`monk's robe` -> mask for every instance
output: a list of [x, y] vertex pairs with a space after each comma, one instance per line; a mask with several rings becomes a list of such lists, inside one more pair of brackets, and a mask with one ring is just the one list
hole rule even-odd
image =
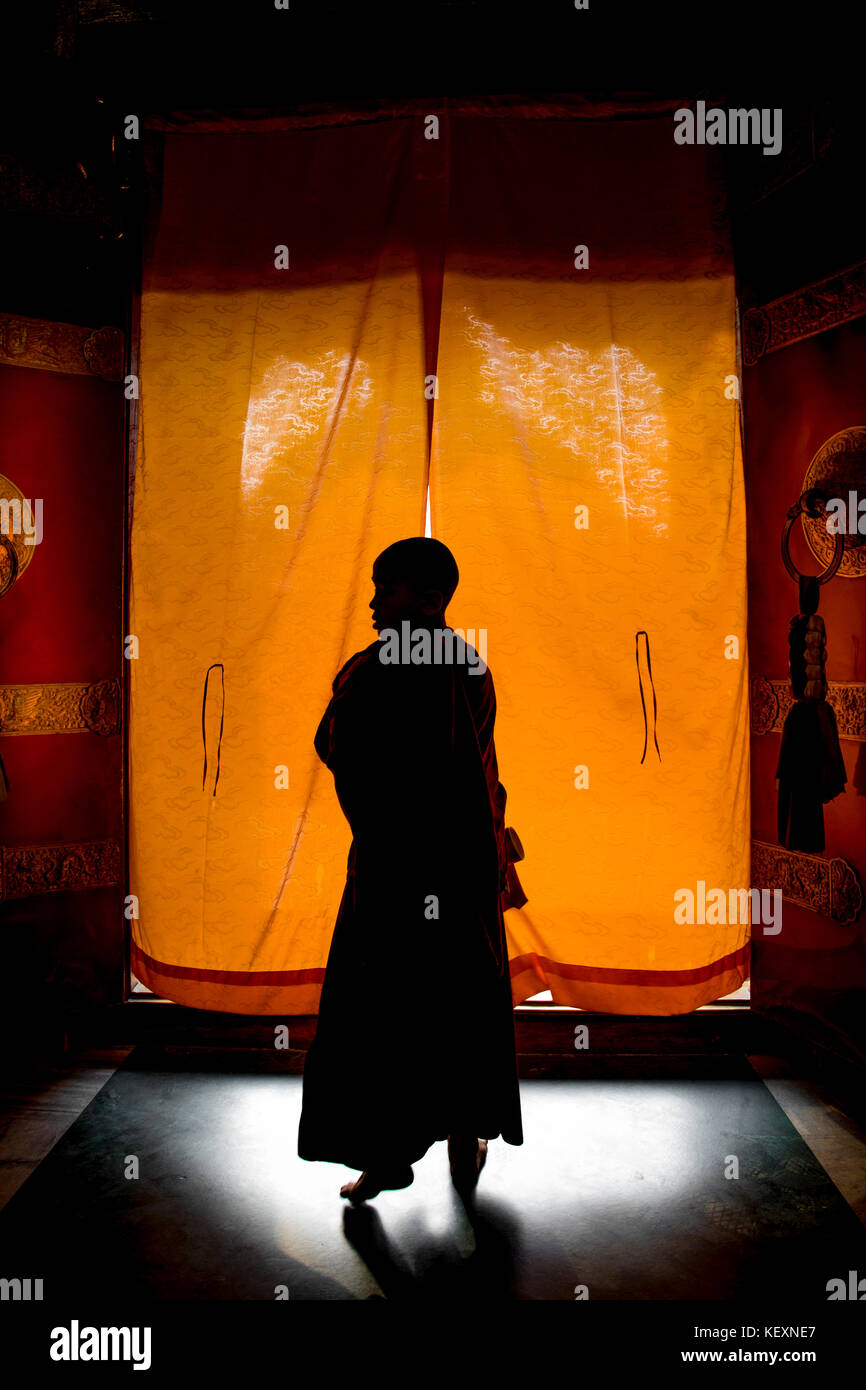
[[334, 775], [336, 794], [353, 833], [346, 880], [328, 958], [315, 1037], [305, 1061], [298, 1153], [303, 1159], [328, 1161], [363, 1170], [417, 1162], [434, 1142], [456, 1133], [523, 1144], [512, 1004], [502, 902], [508, 872], [504, 819], [506, 792], [499, 780], [493, 734], [496, 705], [491, 672], [472, 673], [468, 664], [382, 664], [379, 639], [347, 661], [333, 682], [333, 694], [315, 737], [316, 752]]

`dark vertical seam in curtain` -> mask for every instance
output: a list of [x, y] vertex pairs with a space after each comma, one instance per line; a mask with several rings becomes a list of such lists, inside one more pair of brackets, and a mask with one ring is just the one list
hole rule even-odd
[[[435, 375], [438, 394], [438, 358], [444, 290], [444, 275], [450, 217], [451, 170], [451, 138], [449, 100], [445, 98], [440, 122], [440, 136], [444, 130], [445, 146], [442, 158], [444, 168], [444, 201], [441, 211], [441, 222], [438, 226], [439, 242], [435, 257], [431, 256], [429, 262], [429, 273], [435, 276], [435, 287], [432, 296], [432, 311], [425, 295], [423, 301], [424, 320], [423, 327], [425, 363], [425, 376]], [[437, 400], [436, 395], [427, 402], [427, 421], [425, 497], [430, 486], [432, 458], [432, 440]], [[433, 533], [433, 520], [431, 507], [431, 536]], [[424, 533], [423, 519], [420, 533]]]
[[[530, 438], [526, 412], [509, 403], [503, 406], [522, 462], [526, 486], [526, 502], [537, 522], [536, 541], [546, 546], [552, 573], [558, 577], [556, 544], [552, 519], [542, 499], [540, 485], [540, 472]], [[502, 125], [494, 124], [488, 147], [490, 152], [488, 169], [494, 173], [502, 189], [512, 190], [515, 171], [520, 168], [521, 142], [511, 124], [506, 122]], [[537, 248], [523, 243], [515, 243], [511, 251], [514, 256], [530, 261]], [[508, 373], [513, 374], [516, 369], [508, 368]], [[516, 339], [513, 345], [519, 347]], [[545, 215], [550, 218], [549, 210]]]
[[[744, 378], [742, 348], [741, 303], [739, 276], [733, 267], [733, 310], [735, 329], [735, 370], [738, 390], [737, 417], [732, 434], [730, 479], [726, 525], [726, 536], [732, 535], [732, 517], [735, 489], [741, 489], [745, 525], [741, 545], [746, 580], [744, 592], [744, 660], [740, 665], [741, 680], [746, 711], [747, 734], [745, 744], [746, 750], [745, 767], [741, 761], [733, 805], [743, 797], [748, 808], [747, 823], [750, 832], [752, 814], [750, 778], [751, 746], [748, 724], [750, 678], [749, 657], [749, 621], [748, 513], [746, 481], [746, 453], [744, 407]], [[748, 880], [751, 884], [751, 837], [747, 840]], [[752, 938], [751, 923], [748, 924], [746, 944], [748, 948]], [[739, 440], [739, 473], [737, 467], [737, 444]], [[748, 978], [750, 965], [744, 978]]]

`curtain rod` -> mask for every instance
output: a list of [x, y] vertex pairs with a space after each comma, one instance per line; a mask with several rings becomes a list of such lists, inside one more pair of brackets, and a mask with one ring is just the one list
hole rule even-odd
[[[437, 95], [376, 104], [323, 102], [286, 109], [262, 108], [176, 110], [146, 114], [142, 123], [148, 130], [177, 133], [256, 133], [366, 124], [411, 117], [430, 112], [495, 118], [507, 116], [530, 120], [566, 121], [576, 120], [646, 119], [666, 116], [697, 99], [693, 93], [679, 97], [594, 98], [579, 96], [535, 99], [525, 96], [467, 97], [444, 97]], [[708, 104], [722, 104], [726, 98], [717, 94], [714, 98], [706, 97]]]

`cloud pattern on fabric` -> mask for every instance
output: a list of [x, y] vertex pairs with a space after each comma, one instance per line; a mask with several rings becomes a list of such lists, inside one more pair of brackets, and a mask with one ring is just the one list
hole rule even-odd
[[246, 498], [251, 498], [285, 455], [303, 439], [318, 434], [325, 419], [342, 409], [362, 410], [372, 398], [373, 390], [367, 364], [348, 353], [341, 354], [331, 350], [321, 356], [313, 367], [286, 357], [277, 358], [267, 369], [259, 386], [251, 395], [245, 427], [242, 466], [242, 489]]
[[627, 519], [643, 519], [657, 537], [668, 531], [662, 515], [668, 503], [666, 463], [668, 444], [661, 404], [662, 390], [653, 374], [632, 352], [615, 344], [595, 354], [561, 341], [541, 350], [522, 350], [466, 308], [468, 339], [482, 352], [480, 401], [506, 410], [518, 422], [528, 421], [542, 434], [553, 438], [583, 464], [590, 462], [600, 483], [618, 500]]

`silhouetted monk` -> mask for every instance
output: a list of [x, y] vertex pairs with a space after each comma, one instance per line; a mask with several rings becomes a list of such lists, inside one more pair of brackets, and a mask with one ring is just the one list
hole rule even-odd
[[[506, 794], [498, 778], [494, 741], [495, 698], [492, 678], [475, 648], [463, 642], [445, 623], [445, 610], [460, 577], [448, 547], [431, 538], [410, 538], [388, 547], [373, 564], [373, 625], [381, 636], [342, 666], [315, 738], [316, 751], [333, 773], [337, 795], [353, 834], [345, 886], [329, 954], [316, 1033], [305, 1063], [298, 1153], [303, 1159], [330, 1161], [361, 1170], [361, 1177], [340, 1190], [353, 1203], [413, 1183], [412, 1167], [437, 1140], [447, 1139], [452, 1176], [458, 1186], [472, 1186], [485, 1160], [488, 1139], [499, 1136], [512, 1145], [523, 1144], [511, 996], [501, 897], [507, 882], [504, 813]], [[392, 659], [399, 650], [394, 634], [415, 639], [401, 643], [405, 661]]]

